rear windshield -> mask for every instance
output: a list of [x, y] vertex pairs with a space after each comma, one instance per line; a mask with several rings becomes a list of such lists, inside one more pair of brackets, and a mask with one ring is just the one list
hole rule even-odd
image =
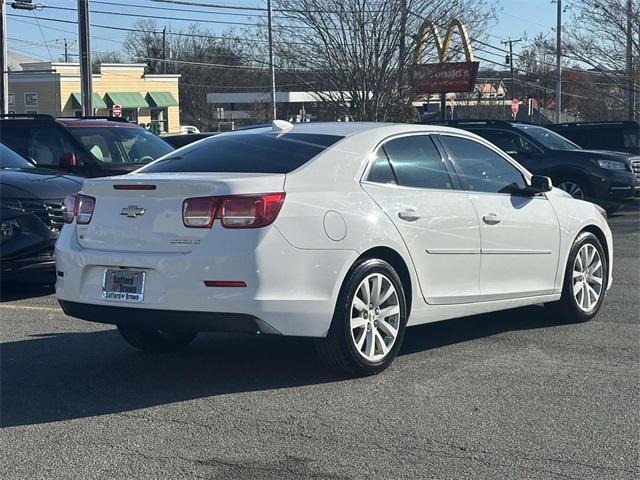
[[288, 173], [301, 166], [341, 139], [343, 136], [292, 133], [279, 134], [267, 132], [265, 133], [221, 135], [186, 146], [142, 169], [138, 172], [226, 172], [249, 173]]

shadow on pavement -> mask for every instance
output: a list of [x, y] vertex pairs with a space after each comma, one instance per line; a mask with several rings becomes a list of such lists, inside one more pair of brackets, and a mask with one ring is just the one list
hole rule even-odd
[[4, 282], [0, 283], [0, 302], [7, 302], [51, 295], [55, 293], [55, 286], [53, 283], [34, 281], [29, 282]]
[[[325, 370], [315, 355], [312, 341], [308, 339], [227, 334], [204, 334], [186, 351], [170, 354], [153, 354], [138, 352], [127, 346], [114, 329], [94, 332], [62, 333], [34, 336], [29, 339], [1, 344], [0, 426], [27, 425], [122, 412], [181, 401], [231, 393], [274, 389], [347, 380], [347, 377]], [[408, 330], [402, 355], [468, 341], [508, 331], [542, 328], [555, 325], [540, 307], [529, 307], [501, 313], [471, 317], [415, 327]]]

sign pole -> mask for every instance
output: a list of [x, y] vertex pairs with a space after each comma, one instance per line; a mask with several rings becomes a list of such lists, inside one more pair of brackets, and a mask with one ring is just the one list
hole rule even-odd
[[5, 0], [0, 0], [0, 50], [0, 114], [8, 114], [8, 60], [7, 43], [8, 43], [6, 19], [6, 5]]
[[88, 0], [78, 0], [77, 6], [78, 14], [78, 26], [79, 36], [80, 58], [81, 84], [81, 91], [82, 111], [84, 116], [93, 116], [92, 95], [92, 73], [90, 41], [89, 24], [89, 7]]

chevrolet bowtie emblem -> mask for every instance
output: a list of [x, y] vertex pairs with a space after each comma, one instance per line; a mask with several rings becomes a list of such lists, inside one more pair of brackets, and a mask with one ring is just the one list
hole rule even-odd
[[144, 215], [146, 210], [143, 208], [139, 207], [135, 205], [130, 205], [127, 207], [122, 209], [120, 215], [126, 216], [128, 218], [135, 218], [135, 217]]

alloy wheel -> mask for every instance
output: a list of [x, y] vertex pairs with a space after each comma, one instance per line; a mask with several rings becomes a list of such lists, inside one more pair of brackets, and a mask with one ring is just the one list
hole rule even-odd
[[574, 182], [566, 181], [559, 184], [558, 188], [565, 191], [573, 197], [577, 199], [584, 199], [585, 197], [584, 192], [581, 186]]
[[574, 261], [573, 270], [573, 294], [577, 305], [583, 312], [591, 312], [597, 305], [603, 292], [604, 282], [604, 272], [603, 263], [600, 254], [595, 246], [590, 243], [586, 243], [579, 250]]
[[360, 355], [370, 362], [377, 362], [383, 360], [391, 350], [397, 338], [400, 325], [400, 310], [398, 294], [392, 282], [382, 273], [373, 273], [364, 278], [357, 288], [351, 306], [350, 326], [351, 338], [356, 349]]

